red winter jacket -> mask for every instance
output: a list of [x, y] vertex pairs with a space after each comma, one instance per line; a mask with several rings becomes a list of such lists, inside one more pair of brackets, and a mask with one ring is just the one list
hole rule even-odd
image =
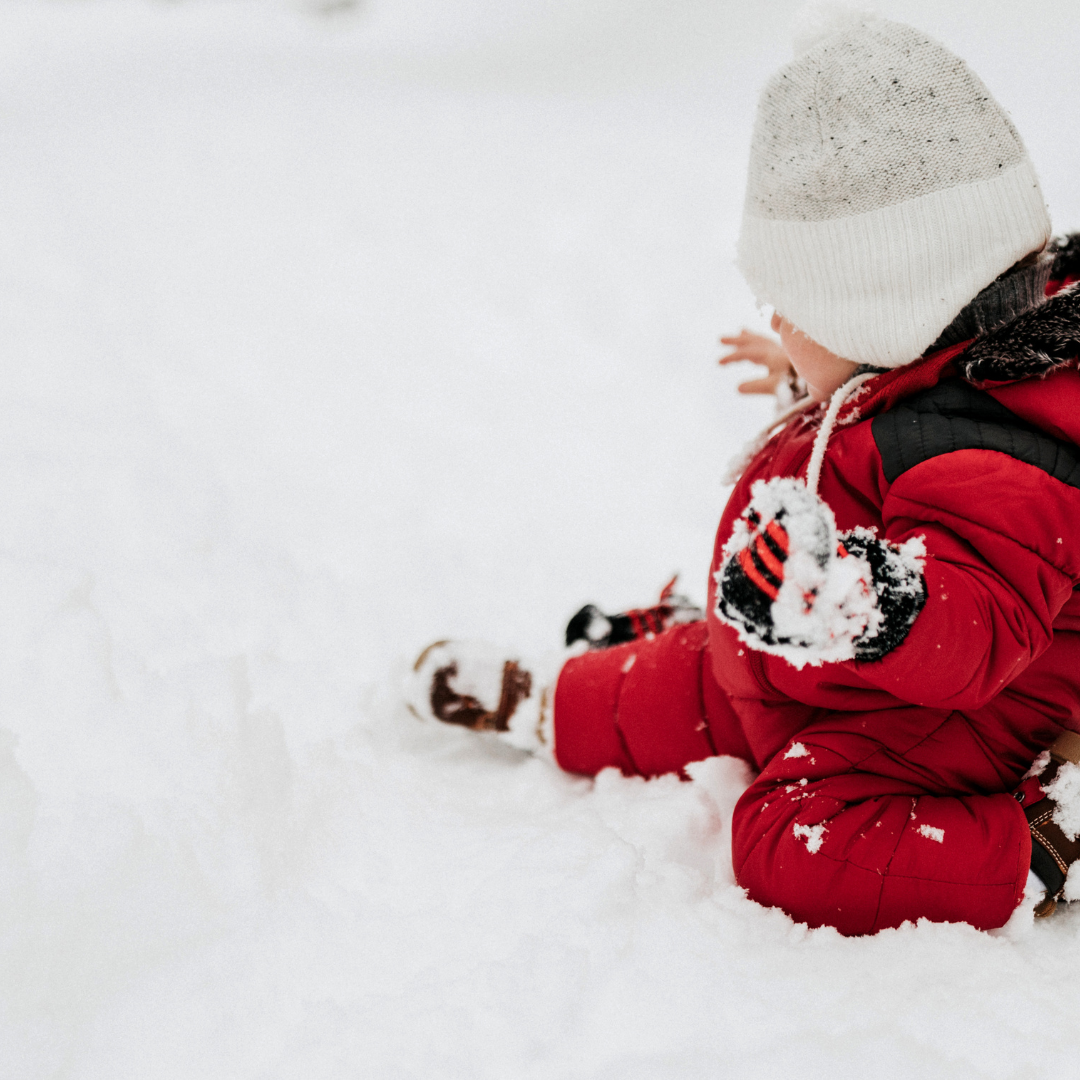
[[1022, 896], [1030, 861], [1030, 833], [1014, 790], [1031, 761], [1064, 728], [1080, 730], [1080, 379], [1080, 288], [1059, 292], [1040, 307], [990, 334], [875, 378], [842, 410], [825, 455], [819, 488], [842, 532], [861, 525], [896, 543], [918, 536], [925, 541], [925, 605], [898, 646], [879, 659], [803, 666], [749, 647], [716, 613], [715, 579], [726, 543], [757, 479], [804, 477], [823, 407], [792, 421], [758, 454], [732, 493], [718, 530], [706, 621], [675, 627], [661, 635], [578, 657], [564, 667], [555, 693], [556, 754], [564, 768], [589, 774], [611, 765], [631, 774], [656, 775], [717, 752], [742, 756], [761, 772], [735, 808], [732, 851], [737, 879], [752, 898], [812, 925], [832, 924], [845, 933], [866, 933], [922, 917], [994, 927], [1004, 924]]

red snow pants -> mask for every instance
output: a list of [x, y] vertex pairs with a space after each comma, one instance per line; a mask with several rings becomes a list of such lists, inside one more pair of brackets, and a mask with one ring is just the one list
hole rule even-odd
[[1011, 794], [1040, 747], [1052, 741], [1057, 729], [1033, 713], [1030, 728], [1017, 721], [1016, 702], [980, 708], [976, 723], [966, 714], [906, 706], [871, 712], [814, 711], [809, 723], [764, 760], [753, 752], [753, 735], [712, 673], [706, 623], [700, 622], [677, 626], [656, 637], [582, 655], [567, 662], [560, 675], [555, 696], [555, 751], [561, 768], [590, 776], [611, 765], [630, 775], [650, 776], [681, 771], [686, 764], [717, 754], [742, 757], [761, 771], [735, 807], [732, 829], [735, 878], [753, 900], [780, 908], [810, 926], [831, 925], [848, 935], [865, 934], [923, 917], [936, 921], [967, 922], [983, 930], [1004, 925], [1022, 897], [1030, 862], [1030, 835], [1021, 807]]

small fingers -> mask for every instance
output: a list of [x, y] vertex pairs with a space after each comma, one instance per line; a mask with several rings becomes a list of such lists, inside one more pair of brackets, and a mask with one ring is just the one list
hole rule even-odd
[[775, 349], [763, 346], [756, 342], [747, 346], [735, 348], [720, 359], [720, 363], [727, 363], [746, 360], [771, 367], [775, 361]]
[[737, 350], [719, 358], [718, 362], [721, 366], [732, 363], [748, 360], [756, 363], [761, 362], [755, 357], [742, 350]]
[[720, 365], [745, 360], [764, 366], [774, 373], [787, 370], [789, 363], [786, 353], [777, 347], [768, 348], [754, 347], [734, 350], [719, 359]]
[[756, 380], [747, 381], [738, 385], [737, 389], [740, 394], [755, 395], [774, 395], [779, 382], [779, 378], [775, 376]]
[[765, 335], [743, 328], [735, 335], [723, 335], [719, 338], [721, 343], [730, 344], [743, 344], [752, 341], [756, 341], [767, 342], [771, 344], [775, 344], [775, 339]]

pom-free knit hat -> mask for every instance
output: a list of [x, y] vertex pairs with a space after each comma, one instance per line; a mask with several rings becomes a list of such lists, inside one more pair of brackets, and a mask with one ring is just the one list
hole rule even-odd
[[772, 77], [759, 100], [737, 263], [760, 302], [771, 305], [794, 326], [836, 354], [859, 363], [895, 368], [918, 358], [975, 295], [1025, 255], [1044, 246], [1050, 235], [1050, 221], [1037, 178], [1016, 129], [981, 81], [959, 58], [919, 30], [869, 14], [836, 10], [796, 42], [796, 58]]

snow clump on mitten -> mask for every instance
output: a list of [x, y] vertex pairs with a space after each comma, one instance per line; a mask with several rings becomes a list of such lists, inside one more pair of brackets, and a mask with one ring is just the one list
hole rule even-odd
[[741, 639], [755, 649], [783, 657], [795, 667], [850, 660], [874, 661], [901, 644], [925, 603], [924, 542], [914, 537], [900, 546], [877, 538], [873, 530], [859, 529], [839, 535], [831, 508], [801, 481], [790, 477], [756, 482], [751, 489], [751, 502], [723, 550], [724, 562], [714, 577], [718, 586], [715, 615], [737, 629]]
[[842, 552], [833, 512], [824, 501], [808, 490], [803, 482], [789, 477], [756, 482], [751, 489], [751, 502], [723, 551], [725, 559], [717, 574], [717, 617], [737, 629], [742, 640], [755, 649], [781, 656], [797, 667], [854, 659], [856, 638], [877, 632], [880, 617], [872, 587], [872, 574], [868, 561]]
[[924, 573], [926, 550], [923, 536], [911, 537], [901, 545], [876, 538], [876, 529], [856, 528], [840, 536], [842, 546], [849, 554], [866, 560], [870, 566], [877, 617], [872, 626], [855, 643], [855, 660], [870, 661], [879, 659], [902, 643], [926, 602], [926, 589]]

